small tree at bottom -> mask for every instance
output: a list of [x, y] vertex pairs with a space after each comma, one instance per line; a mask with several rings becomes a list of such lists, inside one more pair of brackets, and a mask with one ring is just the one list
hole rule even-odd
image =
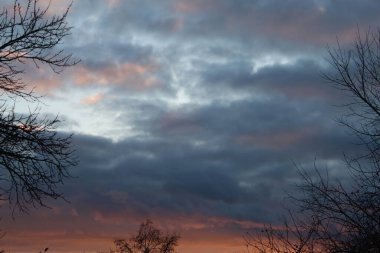
[[132, 236], [129, 240], [121, 239], [116, 239], [114, 242], [116, 249], [111, 251], [111, 253], [174, 253], [180, 237], [179, 235], [174, 233], [170, 234], [168, 233], [164, 234], [158, 229], [153, 226], [153, 222], [149, 219], [141, 224], [137, 236]]

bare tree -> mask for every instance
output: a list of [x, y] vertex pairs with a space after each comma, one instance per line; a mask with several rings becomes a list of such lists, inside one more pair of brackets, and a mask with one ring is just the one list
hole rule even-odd
[[368, 157], [376, 161], [379, 159], [380, 143], [380, 126], [379, 122], [380, 118], [380, 30], [375, 31], [369, 30], [364, 34], [357, 31], [357, 38], [351, 48], [347, 49], [342, 48], [338, 43], [338, 48], [329, 49], [330, 63], [336, 74], [325, 74], [325, 79], [329, 81], [337, 88], [341, 90], [350, 97], [350, 103], [344, 105], [350, 112], [342, 116], [341, 122], [346, 126], [352, 130], [366, 147], [368, 152]]
[[113, 253], [175, 253], [175, 247], [178, 245], [179, 235], [175, 234], [164, 234], [158, 229], [153, 226], [153, 221], [147, 220], [141, 224], [137, 235], [130, 238], [129, 241], [122, 239], [115, 240], [114, 243], [116, 247], [116, 251], [110, 251]]
[[302, 189], [309, 197], [301, 202], [303, 208], [319, 214], [321, 222], [320, 236], [327, 242], [325, 246], [331, 252], [380, 252], [380, 165], [379, 161], [380, 139], [380, 31], [369, 30], [365, 33], [357, 32], [357, 38], [350, 49], [342, 49], [340, 45], [335, 49], [329, 49], [332, 68], [336, 71], [335, 74], [324, 76], [327, 80], [350, 96], [352, 102], [344, 106], [350, 111], [340, 121], [351, 130], [360, 140], [359, 144], [365, 147], [364, 155], [346, 156], [347, 169], [351, 175], [351, 186], [344, 186], [340, 183], [331, 184], [327, 178], [319, 177], [317, 181], [313, 181], [307, 174], [303, 174], [305, 183]]
[[40, 97], [33, 92], [28, 83], [24, 83], [23, 78], [27, 66], [31, 65], [38, 68], [42, 65], [49, 66], [54, 73], [59, 73], [66, 67], [75, 65], [77, 61], [72, 59], [72, 56], [57, 48], [62, 43], [62, 39], [71, 33], [66, 20], [70, 6], [60, 15], [52, 15], [48, 13], [49, 7], [40, 8], [38, 0], [32, 0], [22, 1], [16, 0], [10, 5], [4, 7], [0, 14], [0, 130], [0, 165], [1, 169], [0, 178], [0, 197], [8, 201], [15, 207], [23, 211], [27, 211], [29, 205], [44, 205], [46, 198], [58, 198], [63, 195], [56, 189], [69, 174], [68, 168], [77, 164], [71, 144], [71, 136], [64, 136], [55, 131], [60, 119], [56, 117], [52, 119], [41, 116], [38, 109], [32, 110], [27, 113], [16, 113], [15, 106], [21, 98], [24, 102], [32, 103], [40, 101]]
[[320, 253], [324, 252], [318, 247], [318, 241], [317, 232], [319, 227], [319, 223], [318, 219], [312, 218], [305, 221], [301, 217], [297, 217], [292, 211], [288, 210], [288, 215], [281, 226], [266, 225], [262, 228], [252, 232], [248, 232], [244, 238], [246, 243], [247, 248], [259, 253]]
[[[348, 109], [349, 113], [342, 118], [341, 122], [350, 129], [359, 139], [359, 143], [365, 147], [364, 154], [352, 157], [346, 156], [347, 171], [351, 176], [349, 185], [330, 180], [328, 173], [322, 175], [320, 171], [316, 169], [313, 175], [301, 169], [300, 174], [304, 183], [298, 186], [298, 190], [302, 192], [301, 198], [293, 198], [296, 211], [290, 214], [291, 226], [286, 224], [281, 228], [275, 229], [269, 225], [261, 234], [248, 237], [247, 242], [250, 247], [260, 253], [271, 252], [285, 252], [289, 253], [298, 252], [312, 253], [316, 252], [339, 253], [360, 253], [365, 252], [376, 253], [380, 252], [380, 165], [379, 161], [380, 141], [380, 32], [369, 31], [363, 35], [358, 32], [357, 38], [351, 49], [344, 49], [340, 45], [335, 49], [329, 49], [332, 69], [336, 70], [334, 74], [324, 76], [332, 83], [351, 97], [351, 102], [345, 105]], [[298, 219], [293, 219], [296, 214]]]

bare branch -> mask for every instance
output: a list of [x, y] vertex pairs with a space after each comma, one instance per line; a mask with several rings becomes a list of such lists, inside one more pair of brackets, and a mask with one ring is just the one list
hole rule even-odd
[[38, 109], [32, 110], [25, 114], [18, 114], [15, 110], [15, 104], [18, 98], [24, 99], [28, 102], [34, 102], [40, 98], [34, 94], [32, 90], [28, 90], [22, 79], [27, 63], [38, 68], [42, 64], [47, 64], [54, 72], [59, 73], [66, 67], [75, 65], [78, 61], [73, 59], [71, 55], [57, 48], [62, 42], [63, 38], [69, 35], [71, 29], [66, 20], [70, 6], [60, 15], [48, 15], [49, 5], [45, 8], [40, 8], [38, 0], [21, 1], [15, 0], [11, 8], [4, 8], [0, 13], [0, 90], [2, 97], [0, 107], [0, 166], [2, 170], [0, 174], [0, 198], [7, 200], [12, 205], [22, 211], [28, 211], [28, 206], [45, 205], [45, 198], [51, 198], [56, 199], [62, 197], [57, 187], [69, 176], [68, 168], [77, 165], [77, 160], [73, 154], [73, 149], [71, 145], [71, 136], [63, 136], [55, 131], [60, 122], [58, 118], [49, 119], [40, 115]]
[[358, 31], [356, 40], [351, 49], [345, 50], [338, 44], [337, 48], [329, 50], [331, 67], [335, 70], [334, 74], [325, 76], [334, 86], [351, 96], [352, 102], [345, 105], [349, 111], [341, 121], [344, 126], [349, 128], [358, 138], [360, 143], [365, 149], [365, 154], [352, 157], [346, 156], [347, 172], [350, 177], [350, 185], [344, 185], [340, 182], [331, 180], [328, 173], [324, 174], [315, 166], [312, 173], [301, 168], [299, 172], [303, 183], [296, 186], [302, 197], [292, 197], [295, 211], [288, 213], [288, 218], [281, 229], [276, 229], [271, 226], [267, 226], [262, 233], [247, 237], [247, 244], [258, 252], [263, 253], [294, 253], [298, 252], [311, 253], [317, 252], [336, 253], [345, 253], [380, 252], [380, 91], [380, 31], [373, 32], [369, 30], [364, 35]]

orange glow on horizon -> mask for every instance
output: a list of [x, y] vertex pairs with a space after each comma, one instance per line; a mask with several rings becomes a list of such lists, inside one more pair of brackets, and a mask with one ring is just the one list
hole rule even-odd
[[[28, 217], [24, 217], [15, 224], [11, 225], [2, 241], [2, 248], [8, 252], [18, 253], [25, 252], [39, 252], [48, 246], [52, 252], [64, 253], [79, 252], [106, 252], [113, 247], [113, 240], [119, 238], [123, 238], [127, 239], [135, 234], [141, 222], [145, 219], [136, 214], [130, 213], [118, 214], [107, 216], [99, 212], [94, 211], [91, 217], [85, 216], [73, 208], [68, 208], [64, 210], [57, 208], [54, 212], [42, 211], [46, 214], [38, 215], [34, 215], [32, 220], [28, 220]], [[219, 253], [223, 252], [228, 253], [243, 252], [244, 248], [244, 241], [243, 237], [247, 231], [256, 227], [262, 227], [262, 224], [248, 221], [219, 217], [205, 217], [198, 215], [174, 217], [157, 213], [156, 217], [149, 217], [160, 230], [179, 233], [181, 236], [177, 250], [182, 253]], [[23, 227], [18, 227], [21, 223]], [[41, 219], [45, 222], [40, 223]]]

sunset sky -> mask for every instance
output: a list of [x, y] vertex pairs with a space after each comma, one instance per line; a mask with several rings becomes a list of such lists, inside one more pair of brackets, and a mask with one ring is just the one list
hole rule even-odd
[[[127, 238], [135, 232], [142, 221], [149, 218], [162, 230], [181, 233], [178, 250], [183, 253], [226, 253], [245, 252], [243, 234], [266, 223], [279, 224], [286, 192], [294, 192], [294, 184], [299, 180], [295, 164], [311, 169], [314, 162], [329, 169], [331, 177], [344, 178], [343, 152], [356, 152], [355, 139], [335, 121], [344, 111], [340, 106], [349, 98], [322, 79], [322, 75], [333, 71], [328, 64], [327, 46], [335, 47], [338, 41], [344, 49], [354, 41], [358, 30], [363, 32], [380, 24], [380, 1], [369, 0], [98, 0], [74, 0], [68, 19], [73, 28], [70, 36], [64, 40], [62, 47], [82, 62], [58, 75], [43, 67], [26, 73], [24, 78], [36, 87], [36, 91], [45, 96], [40, 110], [49, 115], [58, 114], [63, 121], [59, 131], [74, 133], [73, 141], [80, 164], [71, 170], [73, 177], [60, 188], [68, 201], [49, 201], [50, 208], [31, 209], [29, 215], [16, 213], [13, 220], [6, 204], [1, 209], [1, 229], [7, 233], [0, 243], [5, 252], [38, 252], [48, 246], [52, 252], [92, 252], [109, 250], [114, 238]], [[62, 13], [71, 1], [65, 0], [51, 0], [50, 13]], [[42, 6], [48, 0], [40, 0]]]

